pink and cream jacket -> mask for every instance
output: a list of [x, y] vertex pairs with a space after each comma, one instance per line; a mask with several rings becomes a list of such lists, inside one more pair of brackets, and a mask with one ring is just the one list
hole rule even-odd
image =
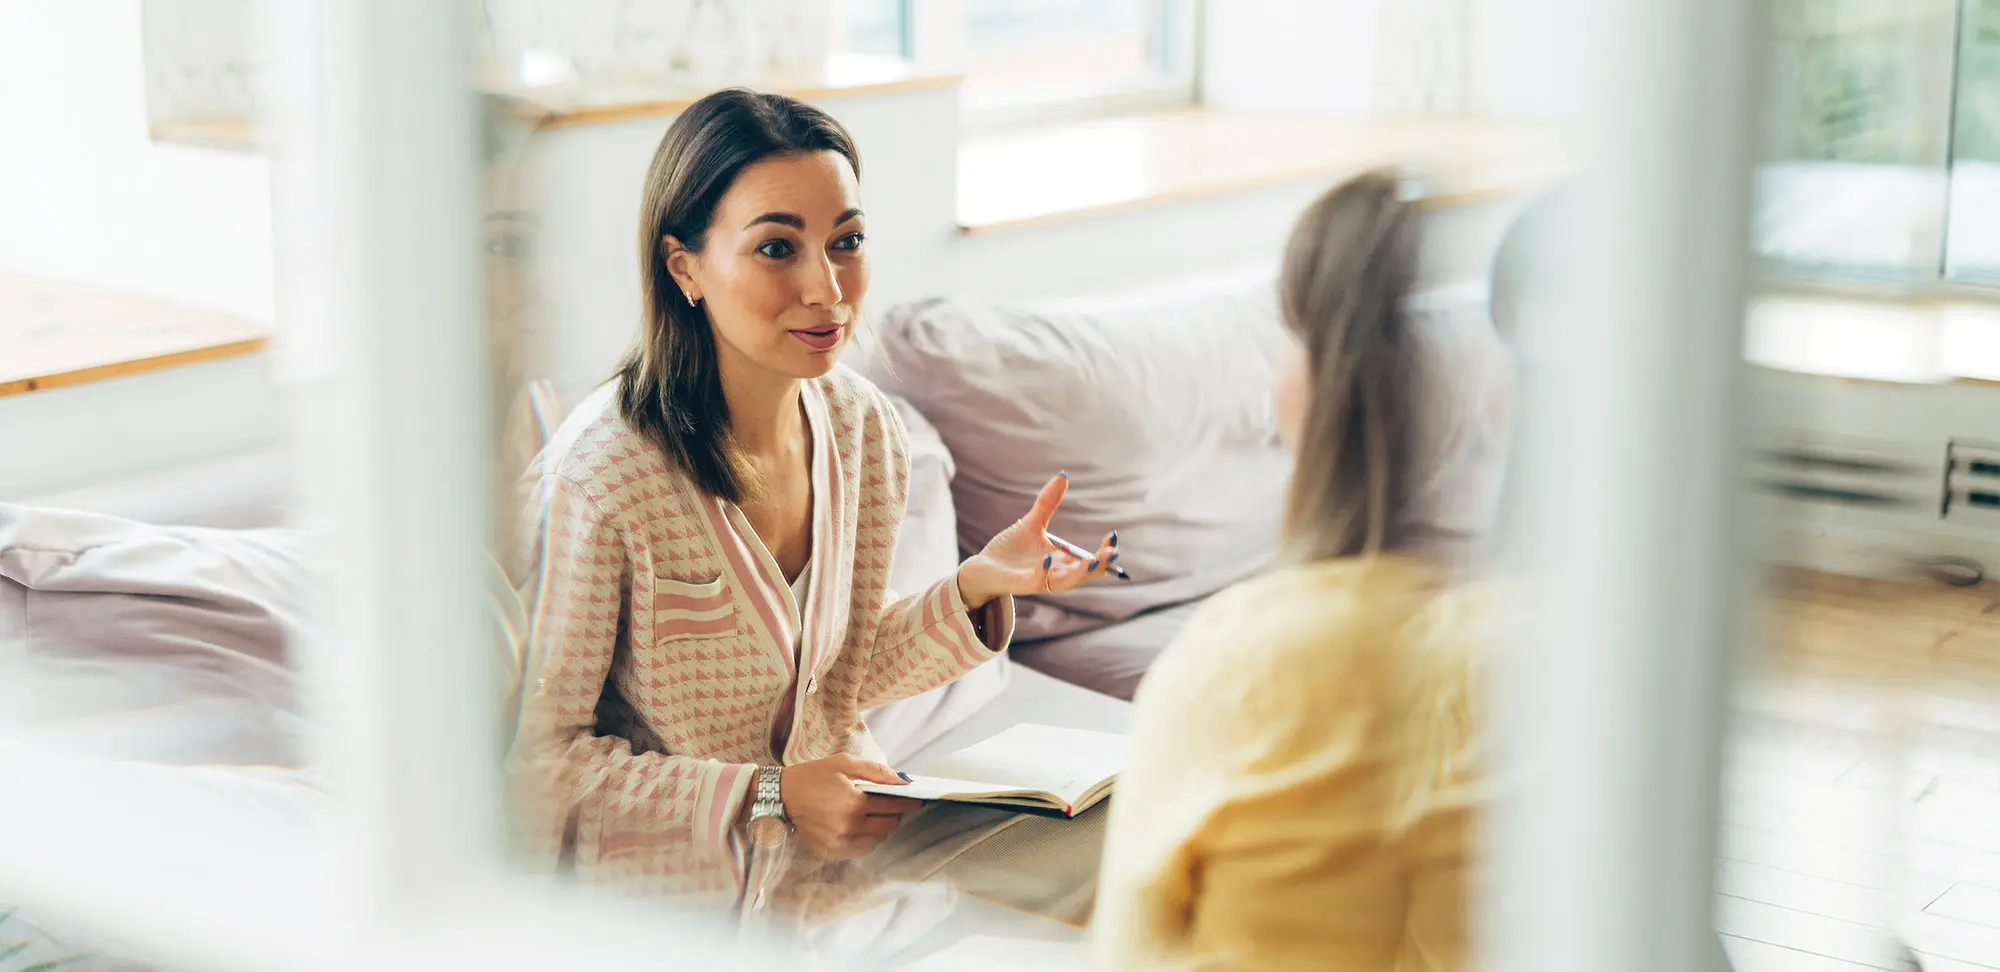
[[743, 843], [736, 826], [760, 765], [791, 764], [839, 754], [873, 755], [861, 711], [938, 687], [997, 655], [1012, 634], [1012, 604], [1004, 598], [988, 607], [982, 644], [951, 576], [902, 600], [885, 589], [907, 491], [908, 465], [903, 429], [893, 407], [876, 388], [845, 367], [803, 385], [803, 402], [812, 438], [813, 538], [807, 603], [797, 611], [785, 578], [736, 505], [702, 492], [618, 415], [613, 388], [603, 388], [576, 409], [529, 471], [531, 534], [516, 576], [527, 578], [530, 621], [518, 726], [508, 770], [529, 853], [546, 866], [570, 865], [581, 879], [641, 894], [732, 905], [744, 879]]

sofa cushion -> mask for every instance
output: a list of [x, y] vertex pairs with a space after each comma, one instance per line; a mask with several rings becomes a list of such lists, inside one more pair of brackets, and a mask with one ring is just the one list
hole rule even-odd
[[1273, 556], [1291, 462], [1277, 438], [1270, 388], [1288, 342], [1267, 276], [1211, 294], [1171, 293], [1075, 308], [1037, 310], [950, 299], [926, 299], [894, 307], [884, 318], [877, 381], [914, 404], [938, 429], [958, 465], [954, 486], [961, 551], [974, 550], [1028, 510], [1037, 491], [1059, 469], [1071, 473], [1069, 496], [1054, 521], [1054, 532], [1089, 548], [1115, 528], [1131, 583], [1103, 582], [1064, 595], [1026, 599], [1017, 606], [1017, 644], [1086, 631], [1155, 609], [1197, 599], [1260, 570]]
[[94, 514], [0, 504], [0, 644], [21, 652], [32, 690], [10, 703], [31, 729], [57, 742], [108, 758], [177, 763], [301, 765], [298, 683], [289, 651], [313, 585], [305, 537], [294, 531], [158, 527]]
[[1023, 645], [1014, 650], [1018, 661], [1022, 666], [1103, 695], [1131, 701], [1140, 682], [1160, 653], [1177, 638], [1203, 602], [1193, 601], [1143, 613], [1103, 627]]
[[[306, 651], [340, 652], [336, 639], [307, 637], [318, 594], [326, 585], [323, 537], [307, 531], [281, 528], [245, 530], [160, 526], [78, 511], [0, 504], [0, 649], [20, 652], [33, 690], [9, 703], [31, 730], [49, 741], [105, 758], [180, 764], [304, 766], [311, 760], [305, 749], [300, 670], [329, 671], [339, 658], [307, 656]], [[496, 566], [485, 572], [494, 666], [493, 698], [504, 721], [512, 712], [506, 700], [518, 685], [517, 634], [523, 623], [518, 603]]]

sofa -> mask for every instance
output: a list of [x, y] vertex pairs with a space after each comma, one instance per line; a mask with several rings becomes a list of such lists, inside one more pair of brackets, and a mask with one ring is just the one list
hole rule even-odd
[[[1072, 484], [1054, 531], [1088, 547], [1115, 529], [1129, 581], [1105, 580], [1075, 592], [1020, 601], [1015, 648], [955, 684], [865, 715], [889, 763], [919, 772], [934, 758], [1021, 721], [1120, 731], [1146, 669], [1207, 596], [1266, 567], [1274, 557], [1290, 462], [1278, 439], [1268, 389], [1290, 342], [1278, 320], [1271, 270], [1261, 267], [1136, 293], [1015, 307], [943, 298], [908, 302], [880, 314], [849, 361], [892, 396], [910, 436], [912, 463], [910, 505], [895, 554], [891, 582], [895, 590], [920, 590], [1022, 513], [1048, 476], [1067, 470]], [[307, 751], [299, 650], [318, 539], [297, 527], [286, 456], [272, 453], [0, 507], [0, 647], [21, 648], [49, 691], [26, 720], [47, 741], [88, 755], [155, 766], [236, 767], [322, 794]], [[1484, 317], [1483, 293], [1453, 302], [1451, 313]]]

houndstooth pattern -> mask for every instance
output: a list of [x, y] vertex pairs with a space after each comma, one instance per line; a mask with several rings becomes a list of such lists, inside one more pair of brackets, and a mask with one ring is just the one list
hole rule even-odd
[[[755, 766], [870, 752], [860, 711], [940, 686], [996, 655], [1012, 633], [1012, 603], [997, 601], [982, 645], [951, 577], [912, 597], [897, 601], [885, 588], [908, 487], [908, 465], [901, 425], [892, 406], [867, 381], [843, 368], [806, 385], [805, 399], [815, 441], [812, 593], [803, 613], [791, 608], [783, 580], [735, 508], [700, 491], [619, 417], [609, 388], [581, 404], [532, 468], [519, 580], [532, 611], [519, 725], [510, 758], [510, 778], [528, 854], [546, 866], [570, 865], [581, 879], [644, 894], [727, 907], [740, 895], [744, 864], [733, 825], [754, 783]], [[797, 700], [784, 754], [772, 752], [773, 728], [788, 700]], [[803, 888], [820, 865], [801, 852], [795, 870]], [[792, 648], [795, 632], [805, 647], [795, 675]]]

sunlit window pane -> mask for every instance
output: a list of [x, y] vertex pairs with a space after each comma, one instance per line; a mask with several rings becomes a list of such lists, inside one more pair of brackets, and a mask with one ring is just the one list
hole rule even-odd
[[908, 53], [907, 37], [910, 24], [908, 0], [843, 0], [841, 15], [845, 49], [850, 53], [889, 57], [902, 57]]
[[1962, 10], [1954, 124], [1952, 186], [1946, 275], [1955, 279], [1988, 284], [2000, 283], [2000, 160], [2000, 3], [1993, 0], [1967, 0]]
[[1155, 37], [1164, 4], [1142, 0], [969, 0], [965, 3], [966, 91], [970, 100], [1025, 96], [1067, 88], [1077, 90], [1108, 89], [1143, 83], [1165, 74]]
[[1794, 269], [1896, 279], [1935, 279], [1942, 247], [1956, 8], [1955, 0], [1784, 0], [1774, 5], [1773, 104], [1769, 132], [1770, 159], [1760, 173], [1759, 246], [1764, 255]]

